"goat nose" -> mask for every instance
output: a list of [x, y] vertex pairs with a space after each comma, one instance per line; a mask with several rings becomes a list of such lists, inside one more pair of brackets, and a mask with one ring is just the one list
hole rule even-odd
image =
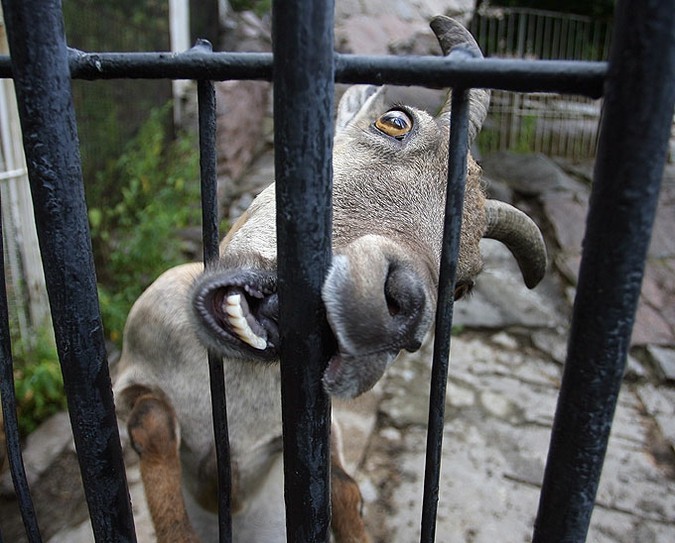
[[323, 289], [323, 297], [329, 322], [338, 342], [340, 351], [344, 355], [355, 357], [377, 352], [396, 354], [402, 349], [413, 351], [419, 348], [430, 322], [431, 314], [426, 287], [429, 281], [420, 275], [416, 265], [407, 252], [391, 241], [379, 236], [370, 235], [358, 239], [342, 249], [334, 258]]
[[415, 272], [393, 263], [390, 267], [384, 286], [384, 295], [388, 311], [394, 325], [392, 329], [398, 332], [401, 347], [411, 352], [420, 349], [422, 339], [417, 336], [426, 303], [426, 296], [420, 279]]

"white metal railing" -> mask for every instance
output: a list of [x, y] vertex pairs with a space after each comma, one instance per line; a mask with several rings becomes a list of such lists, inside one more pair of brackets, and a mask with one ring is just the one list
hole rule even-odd
[[[494, 90], [489, 115], [479, 139], [479, 146], [483, 152], [506, 150], [521, 152], [541, 152], [548, 155], [579, 159], [596, 156], [597, 130], [602, 102], [583, 97], [545, 94], [523, 94]], [[486, 56], [554, 60], [607, 60], [612, 24], [583, 16], [527, 9], [489, 9], [480, 9], [472, 21], [471, 29]]]
[[[29, 344], [34, 340], [36, 328], [49, 324], [49, 308], [30, 191], [13, 84], [12, 80], [2, 80], [0, 84], [0, 194], [3, 234], [8, 275], [6, 279], [10, 295], [13, 299], [12, 316], [17, 325], [19, 337]], [[7, 46], [3, 35], [0, 49], [4, 55], [7, 51]]]

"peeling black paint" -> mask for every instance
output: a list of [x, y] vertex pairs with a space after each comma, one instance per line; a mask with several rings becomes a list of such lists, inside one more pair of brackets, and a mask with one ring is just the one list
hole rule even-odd
[[132, 542], [136, 539], [114, 407], [97, 297], [96, 282], [86, 210], [74, 111], [71, 97], [69, 67], [59, 1], [3, 0], [3, 7], [6, 23], [35, 215], [57, 344], [76, 447], [94, 533], [98, 541]]

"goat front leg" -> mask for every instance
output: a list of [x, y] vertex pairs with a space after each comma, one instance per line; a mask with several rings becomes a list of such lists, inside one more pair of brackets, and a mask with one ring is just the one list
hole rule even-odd
[[362, 496], [358, 484], [345, 470], [342, 463], [342, 447], [339, 426], [334, 423], [331, 438], [331, 507], [332, 511], [331, 528], [334, 537], [335, 543], [371, 543], [371, 539], [366, 530], [362, 515]]
[[166, 400], [150, 392], [136, 398], [128, 420], [128, 431], [132, 445], [140, 457], [140, 470], [149, 509], [156, 533], [158, 543], [199, 543], [199, 539], [194, 531], [187, 514], [181, 488], [181, 468], [180, 464], [178, 426], [174, 410]]

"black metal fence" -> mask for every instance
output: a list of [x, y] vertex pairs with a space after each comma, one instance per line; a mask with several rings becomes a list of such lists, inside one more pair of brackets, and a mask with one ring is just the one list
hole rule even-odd
[[[330, 258], [330, 177], [333, 83], [395, 83], [454, 88], [448, 207], [452, 208], [461, 192], [466, 144], [465, 90], [476, 86], [518, 91], [550, 91], [604, 98], [605, 104], [582, 262], [565, 368], [533, 539], [537, 543], [585, 541], [625, 362], [670, 133], [675, 97], [675, 11], [672, 1], [618, 0], [613, 48], [608, 63], [372, 57], [334, 55], [332, 39], [333, 1], [278, 0], [274, 3], [275, 55], [213, 53], [202, 44], [179, 56], [160, 53], [95, 54], [67, 50], [58, 0], [2, 0], [12, 59], [0, 58], [0, 76], [15, 80], [39, 235], [73, 431], [96, 541], [135, 541], [134, 527], [118, 434], [99, 312], [69, 79], [188, 78], [199, 80], [206, 263], [216, 258], [218, 236], [215, 219], [214, 96], [209, 80], [263, 79], [275, 82], [275, 137], [285, 145], [276, 147], [277, 203], [287, 211], [278, 217], [279, 261], [282, 336], [296, 339], [282, 346], [282, 378], [284, 447], [288, 540], [326, 542], [329, 530], [328, 423], [329, 402], [319, 383], [328, 351], [322, 340], [324, 323], [305, 318], [321, 305], [320, 289]], [[441, 292], [436, 338], [422, 528], [422, 541], [434, 541], [445, 387], [452, 307]], [[13, 394], [12, 363], [3, 286], [0, 290], [0, 386], [11, 470], [29, 541], [41, 540], [21, 460]], [[221, 489], [229, 487], [224, 390], [213, 390]], [[446, 227], [442, 274], [451, 273], [457, 229]], [[227, 501], [221, 499], [221, 541], [232, 539]], [[213, 357], [210, 363], [214, 387], [222, 386], [222, 368]]]

